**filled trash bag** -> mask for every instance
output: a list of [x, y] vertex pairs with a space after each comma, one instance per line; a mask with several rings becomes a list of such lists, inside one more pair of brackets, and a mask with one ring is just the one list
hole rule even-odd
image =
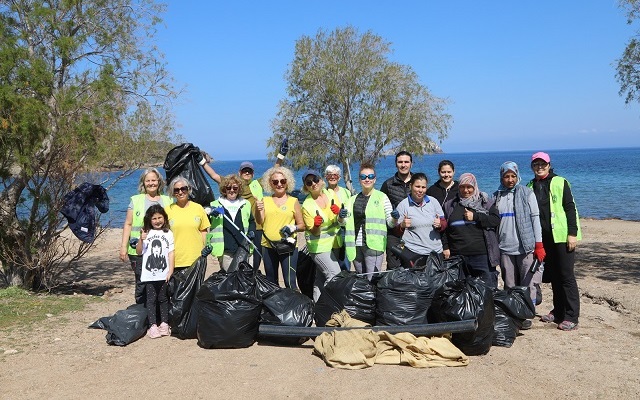
[[259, 319], [262, 307], [253, 270], [248, 264], [243, 263], [237, 271], [227, 273], [220, 271], [213, 274], [204, 282], [197, 295], [198, 305], [197, 337], [199, 346], [205, 348], [241, 348], [251, 346], [257, 338], [259, 323]]
[[535, 317], [535, 307], [531, 298], [530, 292], [530, 288], [525, 286], [516, 286], [506, 289], [508, 290], [498, 290], [494, 291], [494, 303], [499, 305], [513, 318], [520, 321], [520, 325], [523, 320], [530, 319]]
[[255, 277], [258, 293], [261, 299], [263, 299], [278, 291], [282, 288], [276, 284], [268, 280], [265, 275], [260, 272], [256, 272]]
[[429, 282], [429, 286], [432, 290], [431, 299], [437, 289], [443, 286], [445, 283], [461, 279], [465, 276], [464, 272], [466, 268], [466, 262], [463, 256], [452, 256], [448, 259], [444, 259], [441, 253], [433, 252], [427, 258], [426, 266], [416, 267], [419, 268], [427, 273]]
[[142, 304], [134, 304], [123, 310], [117, 311], [113, 316], [101, 318], [89, 326], [89, 328], [100, 329], [104, 329], [108, 331], [105, 337], [108, 345], [125, 346], [139, 339], [145, 335], [148, 328], [148, 317], [146, 307]]
[[344, 310], [353, 318], [364, 322], [371, 325], [375, 325], [376, 321], [376, 295], [375, 288], [365, 277], [358, 277], [354, 272], [342, 271], [328, 281], [324, 287], [314, 309], [314, 315], [316, 326], [325, 326], [326, 322], [330, 319], [332, 314]]
[[313, 300], [313, 288], [315, 280], [316, 266], [308, 251], [306, 244], [298, 253], [298, 257], [296, 273], [296, 279], [299, 290]]
[[376, 325], [406, 325], [427, 323], [427, 314], [434, 291], [429, 282], [429, 274], [422, 269], [401, 267], [387, 273], [377, 282], [376, 291]]
[[163, 166], [166, 172], [167, 183], [171, 183], [172, 179], [180, 175], [190, 181], [192, 185], [192, 193], [189, 195], [191, 200], [205, 207], [209, 205], [215, 198], [211, 187], [198, 163], [202, 156], [199, 148], [190, 143], [184, 143], [175, 147], [168, 152]]
[[480, 355], [488, 353], [491, 347], [493, 339], [495, 314], [492, 290], [479, 278], [468, 277], [464, 279], [445, 283], [436, 293], [431, 305], [431, 312], [436, 322], [449, 322], [476, 319], [478, 324], [477, 331], [468, 333], [453, 333], [451, 342], [467, 355]]
[[516, 324], [514, 319], [508, 315], [506, 311], [496, 303], [494, 305], [495, 318], [494, 325], [494, 333], [492, 342], [492, 346], [511, 347], [517, 336], [519, 331], [519, 327]]
[[[311, 326], [313, 322], [314, 308], [313, 300], [301, 293], [289, 288], [282, 288], [277, 291], [271, 293], [263, 298], [263, 308], [260, 319], [260, 322], [265, 324], [287, 326], [299, 326], [306, 327]], [[268, 341], [274, 343], [284, 345], [298, 345], [305, 342], [308, 338], [285, 338], [269, 337]]]
[[198, 309], [196, 296], [204, 280], [207, 267], [207, 257], [199, 257], [191, 267], [178, 269], [173, 273], [169, 282], [169, 324], [173, 335], [181, 339], [195, 339], [197, 331], [197, 319]]

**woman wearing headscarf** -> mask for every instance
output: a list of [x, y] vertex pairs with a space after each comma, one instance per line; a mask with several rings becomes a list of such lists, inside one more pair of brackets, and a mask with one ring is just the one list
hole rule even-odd
[[475, 176], [470, 173], [463, 173], [459, 179], [458, 192], [455, 197], [445, 202], [443, 207], [447, 223], [446, 234], [442, 235], [443, 253], [445, 260], [452, 255], [460, 255], [465, 257], [471, 275], [482, 278], [492, 289], [497, 287], [497, 268], [500, 264], [500, 252], [496, 234], [496, 230], [500, 222], [499, 212], [493, 200], [485, 193], [480, 191]]
[[532, 299], [535, 305], [536, 293], [536, 285], [541, 282], [542, 273], [540, 269], [532, 270], [534, 263], [534, 258], [541, 262], [545, 256], [545, 251], [543, 247], [538, 205], [535, 195], [530, 188], [520, 185], [521, 179], [517, 163], [508, 160], [500, 167], [500, 184], [498, 189], [494, 194], [500, 217], [500, 222], [498, 231], [499, 245], [501, 256], [501, 268], [505, 289], [515, 286], [529, 286]]
[[540, 318], [544, 322], [558, 323], [558, 329], [569, 331], [577, 329], [580, 309], [580, 301], [578, 288], [574, 272], [575, 250], [577, 243], [581, 238], [581, 232], [578, 213], [568, 181], [554, 173], [551, 167], [549, 154], [543, 152], [539, 152], [532, 155], [531, 167], [535, 175], [534, 179], [529, 182], [528, 186], [533, 189], [539, 206], [542, 231], [542, 240], [546, 253], [545, 262], [544, 281], [551, 281], [553, 294], [553, 310]]
[[144, 293], [146, 284], [140, 281], [142, 270], [142, 256], [138, 255], [134, 246], [130, 246], [131, 239], [139, 239], [143, 225], [143, 221], [146, 210], [154, 204], [158, 204], [164, 207], [168, 206], [172, 203], [172, 199], [168, 196], [164, 195], [165, 181], [159, 171], [155, 168], [148, 168], [141, 174], [138, 185], [138, 194], [131, 197], [127, 212], [122, 234], [121, 247], [119, 256], [121, 261], [129, 261], [135, 276], [135, 301], [140, 304], [144, 303], [145, 297]]

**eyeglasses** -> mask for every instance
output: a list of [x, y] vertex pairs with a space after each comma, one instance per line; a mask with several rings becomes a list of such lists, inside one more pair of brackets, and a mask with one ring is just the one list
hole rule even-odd
[[189, 190], [189, 186], [184, 186], [177, 188], [177, 187], [173, 189], [174, 194], [177, 194], [181, 192], [187, 193]]
[[548, 164], [549, 163], [543, 162], [534, 162], [536, 163], [532, 163], [531, 165], [533, 169], [546, 168]]
[[373, 174], [360, 174], [359, 177], [360, 180], [365, 180], [367, 179], [372, 180], [376, 178], [376, 175], [372, 173]]
[[283, 185], [283, 186], [287, 184], [287, 179], [282, 179], [278, 180], [276, 179], [272, 179], [271, 182], [273, 186], [278, 186], [278, 184]]
[[339, 174], [327, 174], [324, 176], [328, 179], [338, 179], [340, 177]]
[[253, 174], [253, 170], [249, 169], [250, 168], [244, 168], [246, 169], [242, 169], [241, 172], [243, 174]]
[[236, 191], [240, 188], [236, 185], [232, 185], [234, 186], [227, 186], [224, 188], [228, 191]]
[[316, 184], [318, 183], [320, 179], [316, 176], [313, 176], [315, 177], [306, 180], [305, 183], [306, 186], [312, 186], [315, 182]]

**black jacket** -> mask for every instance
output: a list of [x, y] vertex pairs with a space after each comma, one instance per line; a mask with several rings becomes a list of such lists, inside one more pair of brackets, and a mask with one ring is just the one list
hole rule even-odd
[[60, 212], [67, 218], [70, 228], [77, 238], [85, 242], [92, 243], [94, 239], [96, 227], [95, 207], [102, 213], [106, 213], [109, 209], [109, 199], [105, 188], [100, 185], [96, 185], [85, 182], [70, 192], [65, 195], [63, 207]]
[[436, 199], [442, 207], [446, 201], [453, 199], [458, 195], [459, 189], [459, 183], [455, 180], [453, 185], [450, 189], [446, 189], [440, 185], [441, 180], [438, 180], [437, 182], [428, 188], [426, 194]]
[[[541, 228], [544, 235], [552, 236], [551, 221], [550, 198], [550, 184], [553, 177], [558, 176], [551, 170], [547, 177], [541, 180], [533, 179], [531, 182], [539, 207]], [[578, 231], [576, 205], [568, 182], [565, 179], [562, 198], [562, 205], [565, 212], [567, 221], [568, 235], [576, 236]]]

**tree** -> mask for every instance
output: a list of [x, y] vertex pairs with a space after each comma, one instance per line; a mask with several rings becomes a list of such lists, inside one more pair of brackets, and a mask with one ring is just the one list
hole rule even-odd
[[315, 38], [304, 36], [296, 42], [294, 60], [286, 74], [288, 96], [280, 102], [277, 116], [272, 122], [273, 135], [267, 142], [274, 149], [286, 135], [290, 141], [290, 156], [295, 168], [339, 163], [343, 166], [344, 178], [348, 188], [353, 191], [349, 170], [352, 162], [375, 162], [386, 153], [393, 153], [400, 149], [421, 155], [433, 152], [437, 147], [434, 136], [440, 141], [446, 137], [450, 126], [451, 116], [445, 112], [447, 101], [433, 96], [427, 88], [419, 83], [417, 75], [410, 67], [389, 61], [390, 44], [371, 32], [361, 34], [351, 26], [328, 33], [320, 29]]
[[[19, 285], [29, 289], [49, 289], [56, 285], [61, 273], [82, 258], [94, 245], [80, 242], [65, 232], [66, 222], [60, 213], [65, 195], [83, 180], [110, 187], [119, 179], [131, 173], [149, 159], [165, 154], [174, 138], [172, 132], [171, 100], [177, 95], [158, 50], [153, 44], [153, 37], [163, 7], [149, 0], [10, 0], [0, 3], [0, 264], [0, 285]], [[121, 172], [114, 176], [95, 173], [103, 166], [118, 166]], [[105, 225], [100, 226], [97, 237], [103, 232]]]
[[[625, 97], [625, 103], [628, 104], [634, 101], [640, 101], [640, 29], [638, 29], [633, 37], [629, 41], [621, 57], [617, 62], [616, 71], [617, 69], [616, 78], [620, 85], [620, 89], [619, 94]], [[640, 0], [620, 0], [619, 4], [627, 13], [627, 24], [633, 24], [640, 16]]]

